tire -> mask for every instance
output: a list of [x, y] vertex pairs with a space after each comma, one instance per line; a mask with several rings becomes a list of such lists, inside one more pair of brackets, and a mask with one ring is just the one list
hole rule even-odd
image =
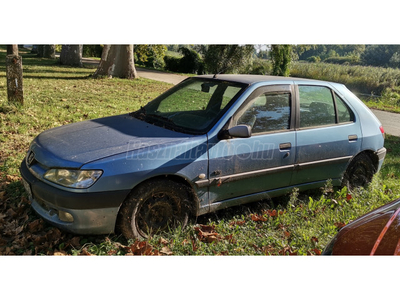
[[376, 169], [370, 157], [366, 153], [361, 153], [353, 159], [346, 171], [343, 178], [343, 183], [342, 181], [343, 186], [347, 186], [350, 190], [354, 189], [358, 187], [365, 187], [371, 182], [374, 175], [376, 171]]
[[172, 180], [160, 179], [143, 183], [132, 191], [132, 192], [124, 202], [120, 210], [117, 225], [122, 234], [128, 239], [133, 239], [142, 237], [146, 238], [152, 234], [164, 232], [177, 227], [180, 224], [183, 228], [187, 224], [190, 212], [190, 205], [191, 194], [189, 188]]

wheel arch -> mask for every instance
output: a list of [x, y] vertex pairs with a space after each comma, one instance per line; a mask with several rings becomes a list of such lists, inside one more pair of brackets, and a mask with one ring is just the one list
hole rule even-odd
[[188, 188], [188, 191], [191, 198], [189, 200], [191, 204], [190, 215], [196, 216], [197, 212], [199, 209], [199, 200], [197, 196], [194, 188], [188, 180], [181, 176], [174, 174], [166, 174], [164, 175], [159, 175], [145, 179], [134, 186], [125, 198], [121, 204], [118, 210], [116, 221], [116, 226], [118, 223], [118, 219], [120, 218], [120, 214], [121, 208], [126, 200], [138, 189], [143, 185], [148, 183], [155, 182], [160, 180], [173, 181], [182, 185]]

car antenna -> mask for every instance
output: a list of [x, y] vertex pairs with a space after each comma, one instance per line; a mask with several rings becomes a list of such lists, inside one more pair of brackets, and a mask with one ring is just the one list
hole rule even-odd
[[218, 77], [216, 76], [222, 73], [226, 73], [225, 72], [229, 67], [230, 66], [225, 66], [224, 68], [217, 73], [215, 73], [213, 77], [214, 79]]

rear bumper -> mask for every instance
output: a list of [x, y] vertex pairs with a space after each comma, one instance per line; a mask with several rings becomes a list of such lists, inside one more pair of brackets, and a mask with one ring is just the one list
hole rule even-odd
[[377, 155], [378, 159], [378, 166], [377, 170], [378, 172], [381, 168], [387, 151], [385, 147], [380, 148], [377, 152], [376, 150], [375, 155]]
[[[76, 192], [61, 190], [49, 185], [35, 177], [27, 168], [25, 160], [23, 160], [20, 167], [20, 172], [22, 177], [34, 210], [45, 220], [55, 226], [63, 230], [78, 234], [108, 234], [114, 232], [117, 215], [121, 204], [129, 193], [129, 190], [94, 193]], [[60, 212], [70, 214], [73, 218], [72, 222], [62, 221], [59, 217]]]

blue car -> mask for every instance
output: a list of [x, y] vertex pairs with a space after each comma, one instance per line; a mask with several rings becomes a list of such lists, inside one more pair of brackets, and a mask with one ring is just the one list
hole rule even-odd
[[296, 187], [302, 190], [322, 187], [329, 178], [335, 186], [346, 185], [351, 188], [368, 184], [382, 165], [386, 152], [384, 145], [384, 131], [379, 121], [363, 103], [342, 84], [296, 78], [250, 75], [205, 75], [186, 79], [135, 112], [71, 124], [48, 130], [38, 135], [32, 142], [20, 168], [24, 185], [28, 193], [34, 210], [47, 221], [59, 228], [78, 234], [106, 234], [119, 231], [127, 238], [145, 237], [178, 225], [184, 226], [191, 215], [196, 216], [233, 206], [285, 194]]

